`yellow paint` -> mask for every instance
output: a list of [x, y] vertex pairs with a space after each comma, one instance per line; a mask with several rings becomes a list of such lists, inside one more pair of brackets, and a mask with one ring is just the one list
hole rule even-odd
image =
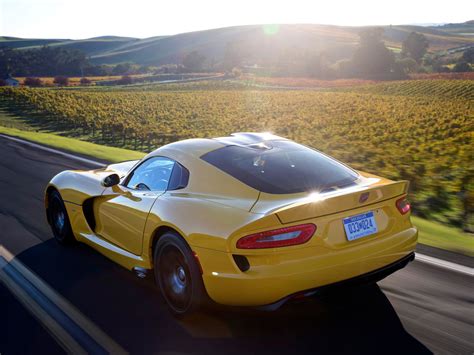
[[[209, 296], [218, 303], [245, 306], [269, 304], [293, 293], [336, 282], [375, 270], [398, 260], [414, 251], [417, 239], [417, 231], [410, 222], [409, 215], [401, 215], [396, 208], [395, 201], [406, 194], [408, 182], [394, 182], [361, 171], [358, 186], [349, 190], [321, 195], [317, 192], [287, 195], [274, 195], [261, 193], [217, 169], [198, 157], [223, 145], [220, 141], [204, 139], [192, 139], [167, 145], [147, 155], [144, 159], [154, 156], [164, 156], [178, 161], [191, 172], [188, 186], [177, 191], [146, 192], [129, 189], [121, 185], [106, 189], [100, 184], [103, 178], [115, 171], [123, 174], [123, 166], [116, 164], [103, 169], [88, 171], [66, 171], [53, 178], [49, 185], [59, 190], [65, 202], [76, 239], [88, 244], [112, 260], [129, 269], [137, 266], [153, 269], [153, 241], [159, 228], [168, 227], [178, 232], [198, 255], [203, 269], [203, 281]], [[318, 227], [314, 235], [306, 244], [281, 248], [245, 250], [236, 248], [238, 238], [254, 233], [303, 223], [313, 223]], [[373, 210], [379, 230], [376, 234], [349, 242], [344, 234], [342, 218]], [[97, 226], [92, 231], [84, 216], [83, 203], [91, 197], [95, 198], [93, 208]], [[239, 271], [231, 254], [246, 255], [252, 267], [246, 272]], [[369, 199], [363, 203], [358, 202], [362, 192], [369, 192]]]

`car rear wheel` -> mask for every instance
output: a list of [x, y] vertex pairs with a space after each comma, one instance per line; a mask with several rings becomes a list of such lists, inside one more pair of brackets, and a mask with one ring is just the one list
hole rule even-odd
[[48, 211], [48, 219], [52, 229], [54, 237], [59, 243], [64, 244], [71, 244], [75, 242], [75, 240], [65, 206], [63, 201], [58, 191], [52, 191], [49, 196]]
[[168, 232], [160, 237], [154, 251], [154, 269], [156, 282], [159, 286], [162, 295], [174, 315], [179, 316], [189, 314], [195, 312], [207, 303], [208, 299], [203, 283], [200, 268], [190, 248], [184, 240], [178, 235], [172, 232]]

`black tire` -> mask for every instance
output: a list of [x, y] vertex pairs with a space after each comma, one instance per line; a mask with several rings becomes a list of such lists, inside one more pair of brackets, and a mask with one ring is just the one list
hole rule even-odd
[[54, 190], [49, 194], [48, 207], [48, 220], [50, 224], [53, 234], [56, 240], [61, 244], [68, 245], [73, 244], [76, 240], [73, 234], [72, 230], [66, 209], [63, 201], [58, 191]]
[[159, 285], [160, 291], [170, 310], [176, 316], [181, 316], [190, 314], [202, 309], [202, 307], [208, 304], [209, 299], [205, 290], [200, 269], [191, 249], [181, 236], [173, 232], [167, 232], [160, 237], [154, 251], [154, 267], [155, 281]]

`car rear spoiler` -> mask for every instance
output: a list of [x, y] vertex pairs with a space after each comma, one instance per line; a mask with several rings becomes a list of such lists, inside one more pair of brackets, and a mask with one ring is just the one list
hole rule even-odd
[[384, 179], [372, 179], [378, 182], [363, 186], [358, 185], [326, 193], [313, 193], [295, 196], [285, 196], [261, 193], [259, 198], [251, 210], [255, 213], [276, 214], [279, 219], [282, 223], [288, 223], [333, 214], [376, 203], [406, 194], [408, 190], [409, 181], [398, 181], [396, 182]]

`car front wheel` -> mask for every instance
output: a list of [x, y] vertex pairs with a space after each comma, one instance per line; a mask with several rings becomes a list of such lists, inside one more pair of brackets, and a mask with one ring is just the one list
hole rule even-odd
[[48, 219], [52, 229], [54, 237], [59, 243], [64, 244], [71, 244], [75, 242], [75, 240], [65, 206], [63, 201], [58, 191], [53, 191], [49, 194], [48, 211]]

